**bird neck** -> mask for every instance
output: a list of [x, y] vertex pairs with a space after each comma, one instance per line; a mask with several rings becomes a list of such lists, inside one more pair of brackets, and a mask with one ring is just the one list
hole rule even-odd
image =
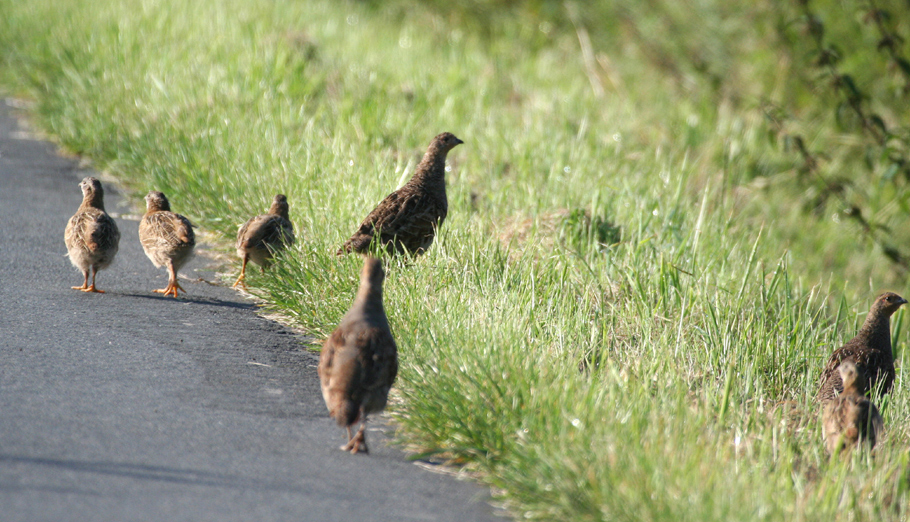
[[368, 282], [363, 282], [359, 287], [355, 302], [359, 307], [366, 311], [384, 312], [382, 296], [382, 286], [375, 286]]
[[859, 334], [868, 338], [873, 344], [873, 346], [880, 346], [887, 347], [887, 351], [890, 355], [891, 350], [890, 317], [885, 314], [870, 312], [860, 330]]
[[95, 192], [90, 194], [85, 195], [83, 201], [81, 205], [84, 208], [95, 208], [100, 210], [105, 211], [103, 193]]
[[416, 184], [425, 187], [435, 187], [445, 191], [445, 165], [447, 153], [443, 152], [431, 150], [426, 153], [416, 169], [415, 174], [410, 183]]

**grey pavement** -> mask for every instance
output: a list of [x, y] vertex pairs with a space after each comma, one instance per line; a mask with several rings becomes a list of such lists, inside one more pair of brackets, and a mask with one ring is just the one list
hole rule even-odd
[[[150, 293], [166, 284], [166, 272], [155, 269], [140, 249], [137, 220], [128, 218], [130, 209], [112, 184], [105, 182], [107, 210], [116, 218], [123, 237], [114, 266], [99, 273], [97, 284], [106, 294], [88, 294], [69, 289], [83, 280], [64, 255], [63, 230], [81, 201], [78, 180], [92, 173], [80, 169], [75, 160], [56, 155], [54, 146], [29, 135], [13, 116], [14, 110], [0, 101], [0, 522], [35, 521], [443, 521], [504, 520], [493, 513], [487, 488], [419, 468], [388, 442], [390, 428], [380, 422], [369, 433], [371, 454], [354, 456], [339, 451], [344, 432], [328, 418], [319, 389], [315, 357], [293, 332], [256, 314], [254, 305], [226, 287], [209, 284], [216, 279], [200, 255], [182, 271], [187, 295], [177, 300]], [[181, 212], [181, 201], [171, 201], [175, 211]]]

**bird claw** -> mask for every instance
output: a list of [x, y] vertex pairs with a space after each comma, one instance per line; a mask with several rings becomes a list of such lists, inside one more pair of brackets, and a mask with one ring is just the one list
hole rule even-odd
[[363, 430], [359, 430], [355, 436], [351, 438], [348, 443], [340, 447], [341, 451], [346, 451], [352, 454], [363, 453], [368, 454], [369, 450], [365, 441], [365, 437]]
[[173, 284], [169, 284], [167, 288], [161, 289], [156, 289], [152, 291], [155, 293], [162, 293], [166, 297], [171, 295], [175, 298], [179, 297], [178, 296], [178, 289], [186, 293], [186, 290], [181, 287], [178, 282]]

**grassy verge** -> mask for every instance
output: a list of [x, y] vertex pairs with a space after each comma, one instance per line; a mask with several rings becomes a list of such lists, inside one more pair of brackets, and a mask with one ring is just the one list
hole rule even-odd
[[[332, 330], [355, 292], [359, 258], [334, 256], [335, 249], [377, 201], [409, 176], [432, 136], [447, 129], [467, 142], [450, 154], [450, 214], [437, 245], [421, 260], [406, 265], [391, 261], [385, 298], [403, 363], [393, 413], [402, 425], [402, 439], [419, 453], [455, 460], [481, 472], [517, 517], [553, 520], [760, 520], [903, 519], [908, 513], [910, 414], [902, 371], [892, 397], [881, 405], [889, 435], [875, 456], [828, 462], [811, 398], [825, 354], [853, 332], [876, 291], [887, 285], [899, 291], [905, 279], [845, 222], [806, 206], [806, 196], [783, 154], [766, 139], [768, 131], [754, 101], [776, 77], [790, 78], [772, 39], [755, 27], [753, 7], [712, 5], [662, 18], [630, 6], [591, 20], [561, 11], [549, 26], [544, 6], [497, 19], [495, 31], [464, 11], [441, 12], [396, 1], [382, 8], [360, 3], [148, 0], [72, 2], [0, 0], [0, 78], [9, 88], [36, 98], [36, 118], [64, 147], [91, 158], [140, 194], [153, 187], [167, 193], [175, 210], [230, 238], [245, 219], [264, 210], [275, 192], [287, 193], [300, 242], [271, 273], [250, 278], [269, 302], [316, 335]], [[893, 186], [874, 179], [861, 193], [899, 238], [908, 227]], [[667, 19], [690, 34], [657, 49], [621, 38], [629, 31], [666, 31]], [[718, 68], [695, 76], [687, 42], [696, 42]], [[817, 146], [837, 150], [839, 136], [820, 121], [811, 130]], [[894, 335], [900, 363], [909, 337], [898, 314]], [[780, 89], [797, 100], [806, 92], [782, 79]], [[849, 167], [849, 156], [833, 152], [831, 161]], [[611, 30], [607, 15], [626, 21]], [[593, 67], [584, 34], [596, 49]]]

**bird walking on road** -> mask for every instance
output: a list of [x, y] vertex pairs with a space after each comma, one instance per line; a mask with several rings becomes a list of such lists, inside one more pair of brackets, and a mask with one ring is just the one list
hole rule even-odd
[[433, 242], [438, 228], [444, 222], [448, 209], [445, 184], [445, 164], [448, 152], [463, 141], [447, 131], [434, 138], [413, 176], [407, 183], [380, 202], [364, 220], [356, 232], [338, 250], [337, 255], [353, 252], [364, 253], [369, 251], [374, 240], [390, 253], [405, 253], [419, 255], [425, 252]]
[[242, 260], [242, 268], [239, 276], [232, 286], [244, 285], [245, 272], [248, 262], [252, 261], [260, 266], [263, 270], [269, 267], [274, 253], [294, 243], [295, 240], [293, 226], [289, 219], [289, 208], [286, 196], [278, 193], [274, 198], [268, 213], [254, 217], [249, 220], [240, 227], [237, 237], [236, 250], [238, 255]]
[[851, 449], [864, 440], [872, 449], [883, 431], [883, 420], [876, 406], [860, 391], [867, 386], [865, 370], [858, 367], [851, 358], [847, 358], [838, 366], [838, 373], [843, 385], [843, 392], [835, 398], [824, 403], [823, 412], [824, 436], [828, 452], [833, 455], [844, 449]]
[[139, 238], [146, 254], [156, 267], [166, 267], [169, 277], [167, 288], [154, 290], [155, 293], [162, 293], [166, 296], [171, 295], [176, 298], [179, 290], [186, 292], [177, 281], [177, 271], [194, 256], [195, 238], [190, 221], [183, 216], [170, 211], [169, 201], [162, 192], [152, 191], [146, 195], [147, 211], [139, 224]]
[[[397, 375], [398, 367], [397, 348], [383, 307], [382, 288], [385, 275], [380, 260], [368, 256], [361, 271], [360, 286], [353, 304], [322, 348], [318, 369], [323, 396], [330, 415], [342, 427], [346, 428], [348, 441], [341, 449], [353, 453], [368, 452], [364, 433], [367, 414], [382, 411], [386, 405], [389, 391]], [[355, 435], [351, 436], [351, 426], [361, 420], [360, 428]]]
[[[84, 285], [71, 287], [86, 292], [104, 293], [104, 291], [97, 289], [95, 283], [97, 272], [111, 265], [119, 249], [120, 232], [115, 222], [106, 212], [104, 206], [104, 192], [100, 181], [93, 177], [86, 177], [79, 184], [83, 194], [83, 200], [77, 211], [69, 220], [65, 229], [65, 242], [71, 263], [84, 274]], [[91, 286], [88, 281], [90, 271], [92, 276]]]
[[838, 368], [845, 359], [852, 358], [855, 364], [867, 372], [866, 384], [858, 392], [865, 394], [872, 389], [879, 390], [882, 395], [891, 391], [895, 375], [891, 341], [890, 318], [907, 300], [892, 292], [888, 292], [879, 296], [874, 303], [857, 335], [832, 354], [822, 374], [818, 396], [819, 401], [833, 400], [844, 388]]

